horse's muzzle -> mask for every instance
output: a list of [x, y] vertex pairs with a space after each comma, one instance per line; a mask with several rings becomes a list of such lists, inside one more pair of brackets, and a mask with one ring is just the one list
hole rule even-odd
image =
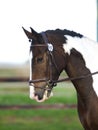
[[30, 85], [30, 98], [36, 100], [38, 102], [43, 102], [49, 98], [49, 97], [54, 95], [52, 94], [51, 90], [45, 89], [36, 88], [32, 85], [31, 87]]

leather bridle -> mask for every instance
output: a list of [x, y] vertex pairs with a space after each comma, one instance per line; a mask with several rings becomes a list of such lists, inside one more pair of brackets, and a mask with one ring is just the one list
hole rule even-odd
[[71, 77], [55, 80], [53, 80], [52, 75], [52, 66], [54, 65], [58, 72], [59, 74], [59, 70], [55, 61], [55, 59], [53, 53], [53, 49], [54, 49], [52, 44], [48, 42], [47, 36], [46, 36], [45, 32], [42, 32], [41, 34], [44, 40], [45, 44], [32, 44], [31, 47], [35, 47], [33, 46], [40, 47], [47, 47], [48, 49], [47, 50], [49, 61], [49, 65], [50, 69], [49, 67], [50, 73], [49, 71], [50, 75], [49, 78], [38, 79], [32, 80], [34, 79], [30, 80], [29, 79], [29, 84], [31, 87], [33, 83], [44, 82], [46, 82], [48, 86], [49, 87], [43, 88], [45, 87], [40, 87], [38, 88], [46, 90], [51, 91], [54, 86], [56, 86], [56, 84], [61, 82], [68, 81], [80, 80], [81, 79], [87, 78], [96, 74], [98, 74], [98, 71], [94, 72], [95, 73], [91, 73], [84, 75], [75, 77]]
[[[58, 73], [59, 73], [59, 70], [55, 61], [55, 59], [53, 53], [52, 54], [54, 47], [53, 49], [53, 45], [50, 43], [49, 43], [45, 33], [43, 31], [41, 34], [44, 40], [45, 44], [32, 44], [31, 47], [47, 47], [47, 52], [49, 63], [49, 77], [48, 78], [38, 79], [33, 80], [29, 80], [29, 84], [31, 87], [32, 83], [45, 82], [47, 83], [48, 87], [48, 88], [39, 87], [41, 88], [39, 89], [51, 90], [55, 85], [56, 87], [56, 82], [54, 82], [52, 75], [53, 71], [52, 73], [52, 66], [54, 65]], [[30, 41], [31, 43], [31, 40]]]

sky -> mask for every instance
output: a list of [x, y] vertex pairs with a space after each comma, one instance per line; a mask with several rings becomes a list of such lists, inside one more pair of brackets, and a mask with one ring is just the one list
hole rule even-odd
[[30, 31], [30, 27], [31, 27], [38, 32], [39, 32], [51, 29], [58, 29], [56, 28], [62, 29], [66, 29], [75, 31], [84, 35], [96, 41], [96, 30], [97, 20], [96, 4], [96, 0], [1, 0], [0, 3], [0, 63], [22, 64], [26, 62], [29, 58], [29, 48], [30, 44], [22, 29], [22, 26], [28, 30]]

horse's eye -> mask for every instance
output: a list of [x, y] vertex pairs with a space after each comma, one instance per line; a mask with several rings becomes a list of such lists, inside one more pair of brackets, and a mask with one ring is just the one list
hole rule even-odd
[[37, 63], [42, 63], [43, 61], [43, 57], [38, 57], [37, 59]]

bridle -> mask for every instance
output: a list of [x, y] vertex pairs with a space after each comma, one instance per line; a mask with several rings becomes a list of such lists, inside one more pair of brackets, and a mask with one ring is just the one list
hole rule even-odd
[[[54, 87], [58, 84], [57, 83], [68, 81], [80, 80], [86, 78], [87, 78], [96, 74], [98, 74], [98, 71], [97, 71], [93, 73], [86, 74], [81, 76], [74, 77], [70, 77], [56, 80], [53, 80], [52, 75], [52, 66], [54, 65], [57, 70], [58, 74], [59, 72], [59, 70], [55, 61], [55, 59], [53, 53], [53, 49], [54, 49], [52, 44], [48, 42], [47, 36], [46, 36], [45, 32], [42, 32], [41, 34], [44, 40], [45, 44], [35, 44], [37, 45], [33, 44], [32, 43], [31, 47], [36, 47], [34, 46], [39, 47], [47, 47], [48, 49], [47, 50], [49, 61], [49, 67], [50, 73], [49, 71], [50, 75], [49, 78], [38, 79], [32, 80], [34, 79], [30, 80], [29, 79], [29, 84], [31, 87], [33, 83], [44, 82], [46, 82], [48, 86], [47, 88], [40, 87], [38, 88], [46, 90], [51, 91], [53, 87]], [[31, 40], [30, 41], [31, 43]]]
[[[59, 73], [59, 70], [55, 61], [55, 59], [53, 53], [52, 54], [54, 47], [53, 49], [53, 45], [50, 43], [49, 43], [45, 33], [43, 31], [41, 34], [44, 40], [45, 44], [35, 44], [37, 45], [33, 44], [32, 43], [31, 47], [36, 47], [34, 46], [39, 47], [47, 47], [47, 52], [49, 63], [49, 77], [48, 78], [38, 79], [33, 80], [29, 80], [29, 85], [32, 86], [32, 83], [45, 82], [47, 83], [48, 87], [48, 88], [39, 87], [41, 88], [39, 89], [51, 90], [55, 85], [56, 87], [56, 82], [54, 82], [52, 75], [53, 71], [52, 73], [52, 66], [54, 65], [58, 73]], [[31, 43], [31, 40], [30, 41]]]

